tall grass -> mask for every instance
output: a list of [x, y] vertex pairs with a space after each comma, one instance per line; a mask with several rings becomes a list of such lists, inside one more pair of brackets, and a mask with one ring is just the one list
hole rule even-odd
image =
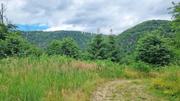
[[[81, 61], [61, 56], [48, 56], [44, 55], [44, 56], [37, 57], [15, 58], [17, 57], [12, 58], [8, 58], [0, 60], [0, 101], [85, 101], [89, 100], [90, 95], [97, 85], [109, 80], [122, 78], [127, 79], [127, 78], [134, 79], [132, 78], [140, 79], [145, 78], [149, 80], [153, 77], [152, 84], [152, 88], [165, 92], [171, 92], [171, 90], [166, 90], [170, 88], [173, 90], [173, 95], [178, 96], [180, 87], [178, 86], [179, 82], [179, 74], [180, 68], [179, 70], [178, 65], [176, 68], [168, 67], [168, 69], [164, 69], [161, 71], [154, 71], [148, 68], [151, 68], [145, 64], [137, 63], [133, 63], [130, 65], [122, 65], [108, 61], [95, 61], [97, 62], [89, 61]], [[156, 75], [149, 76], [153, 74], [153, 73]], [[176, 87], [172, 86], [176, 84]]]
[[178, 66], [170, 66], [165, 68], [161, 70], [160, 71], [160, 72], [157, 77], [152, 79], [152, 87], [156, 92], [156, 93], [166, 97], [169, 97], [167, 98], [171, 101], [180, 101], [180, 67]]
[[[34, 57], [22, 58], [10, 58], [4, 59], [0, 61], [0, 100], [5, 101], [34, 101], [49, 100], [53, 100], [57, 101], [64, 100], [66, 95], [69, 94], [69, 90], [72, 93], [78, 90], [82, 89], [85, 90], [80, 92], [89, 92], [86, 90], [92, 90], [87, 88], [92, 88], [96, 85], [96, 81], [101, 81], [101, 79], [106, 78], [113, 78], [117, 77], [121, 75], [122, 70], [120, 67], [118, 68], [111, 63], [109, 65], [108, 63], [104, 64], [100, 60], [97, 64], [90, 62], [82, 62], [68, 58], [60, 56], [42, 56], [38, 58]], [[83, 96], [87, 96], [89, 95], [85, 95]]]

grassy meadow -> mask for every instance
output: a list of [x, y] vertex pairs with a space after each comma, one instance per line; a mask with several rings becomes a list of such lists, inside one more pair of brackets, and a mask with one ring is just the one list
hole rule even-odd
[[168, 100], [174, 101], [178, 101], [180, 98], [180, 70], [179, 66], [172, 65], [167, 67], [163, 67], [160, 70], [156, 69], [152, 69], [152, 66], [148, 66], [141, 63], [134, 63], [130, 65], [122, 65], [108, 61], [82, 61], [69, 58], [61, 56], [50, 56], [42, 55], [44, 56], [36, 57], [17, 58], [13, 57], [0, 60], [0, 101], [88, 101], [90, 98], [92, 93], [96, 88], [99, 85], [107, 81], [111, 80], [122, 79], [126, 79], [130, 80], [137, 79], [144, 81], [147, 86], [149, 91], [154, 94], [158, 96], [164, 97]]

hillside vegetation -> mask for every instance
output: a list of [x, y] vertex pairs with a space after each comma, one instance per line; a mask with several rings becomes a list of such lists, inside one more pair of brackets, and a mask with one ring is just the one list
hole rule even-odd
[[118, 43], [119, 43], [122, 50], [123, 51], [126, 53], [131, 53], [135, 48], [137, 44], [137, 41], [145, 35], [152, 32], [157, 30], [161, 31], [161, 34], [165, 36], [168, 36], [169, 37], [173, 35], [171, 27], [170, 21], [164, 20], [149, 20], [151, 21], [146, 21], [139, 24], [123, 32], [119, 35], [118, 36], [117, 41], [118, 39]]
[[78, 44], [81, 48], [82, 49], [86, 48], [88, 42], [90, 42], [90, 41], [95, 35], [91, 33], [86, 32], [74, 31], [60, 31], [50, 32], [36, 31], [33, 31], [29, 32], [22, 32], [22, 35], [30, 42], [38, 46], [43, 48], [47, 47], [48, 43], [49, 43], [54, 40], [60, 40], [64, 38], [70, 37], [74, 39]]
[[[164, 20], [149, 20], [151, 21], [146, 21], [133, 27], [128, 29], [117, 36], [117, 42], [118, 42], [120, 46], [119, 49], [121, 49], [123, 55], [131, 52], [135, 49], [138, 39], [149, 33], [157, 30], [161, 30], [163, 35], [168, 36], [172, 36], [173, 33], [172, 32], [171, 28], [170, 21]], [[44, 47], [43, 48], [47, 47], [48, 43], [49, 43], [54, 40], [60, 40], [67, 37], [70, 37], [74, 39], [80, 47], [83, 50], [87, 48], [88, 43], [92, 40], [95, 35], [94, 33], [90, 33], [77, 31], [63, 31], [47, 32], [37, 31], [34, 31], [30, 32], [23, 32], [23, 34], [22, 35], [30, 42], [40, 47]], [[106, 37], [108, 36], [103, 36]]]

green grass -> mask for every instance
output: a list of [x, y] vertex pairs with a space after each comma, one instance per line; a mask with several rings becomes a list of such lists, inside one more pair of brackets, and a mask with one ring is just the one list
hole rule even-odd
[[[161, 71], [156, 71], [152, 70], [147, 72], [146, 69], [144, 73], [142, 67], [143, 69], [144, 64], [142, 65], [138, 64], [134, 65], [134, 64], [130, 65], [121, 65], [108, 61], [95, 61], [97, 62], [89, 61], [83, 61], [75, 60], [70, 58], [59, 56], [42, 56], [38, 57], [14, 58], [9, 58], [0, 60], [0, 101], [85, 101], [89, 100], [89, 98], [92, 92], [97, 86], [97, 85], [101, 84], [106, 81], [110, 80], [123, 78], [125, 79], [144, 78], [149, 80], [152, 84], [152, 88], [162, 92], [159, 93], [163, 96], [167, 96], [163, 92], [166, 88], [162, 87], [158, 88], [156, 87], [161, 84], [153, 82], [156, 80], [162, 79], [161, 83], [162, 82], [166, 84], [170, 84], [170, 87], [174, 87], [170, 83], [178, 85], [176, 88], [172, 88], [173, 90], [178, 89], [174, 93], [178, 96], [180, 86], [178, 86], [179, 78], [177, 83], [173, 78], [177, 79], [180, 75], [174, 75], [174, 71], [179, 73], [180, 70], [178, 66], [175, 68], [164, 69]], [[148, 78], [154, 78], [152, 81]], [[165, 76], [160, 76], [161, 74], [163, 75], [168, 74]], [[138, 66], [142, 66], [139, 69]], [[169, 93], [168, 96], [172, 96]], [[133, 69], [134, 66], [137, 67]]]
[[[58, 101], [59, 100], [63, 100], [65, 95], [64, 96], [64, 92], [66, 92], [71, 91], [72, 93], [78, 90], [89, 87], [87, 88], [92, 88], [93, 90], [93, 86], [97, 84], [96, 83], [95, 81], [101, 81], [101, 79], [106, 78], [115, 78], [121, 75], [122, 69], [122, 68], [115, 69], [115, 67], [110, 68], [112, 67], [109, 66], [113, 64], [104, 64], [100, 61], [96, 64], [95, 64], [88, 62], [80, 62], [69, 58], [58, 56], [51, 56], [53, 57], [46, 56], [42, 56], [38, 58], [33, 57], [23, 58], [10, 58], [4, 59], [0, 61], [0, 100], [7, 101], [15, 101], [13, 100], [22, 101], [40, 101], [45, 99], [49, 99], [49, 100], [53, 99]], [[85, 90], [80, 93], [87, 92], [89, 92]], [[87, 82], [95, 82], [91, 84]], [[88, 67], [90, 68], [85, 68]]]
[[168, 100], [173, 101], [180, 101], [180, 67], [178, 66], [171, 66], [160, 70], [160, 72], [157, 77], [152, 79], [152, 91], [153, 89], [156, 94], [169, 98], [168, 99]]

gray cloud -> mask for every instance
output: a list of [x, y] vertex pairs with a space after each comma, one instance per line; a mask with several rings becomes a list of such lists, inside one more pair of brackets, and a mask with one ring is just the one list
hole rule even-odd
[[[171, 4], [172, 0], [116, 0], [111, 0], [113, 1], [107, 0], [1, 0], [0, 2], [4, 2], [7, 6], [7, 14], [9, 18], [13, 23], [20, 24], [41, 24], [50, 26], [50, 30], [68, 29], [71, 30], [79, 30], [95, 32], [99, 28], [101, 28], [102, 33], [108, 33], [111, 28], [114, 30], [114, 33], [119, 33], [130, 27], [135, 25], [136, 24], [146, 20], [157, 19], [169, 19], [172, 17], [171, 16], [168, 12], [168, 7], [172, 6]], [[179, 2], [180, 2], [180, 0], [174, 0], [172, 1]]]

